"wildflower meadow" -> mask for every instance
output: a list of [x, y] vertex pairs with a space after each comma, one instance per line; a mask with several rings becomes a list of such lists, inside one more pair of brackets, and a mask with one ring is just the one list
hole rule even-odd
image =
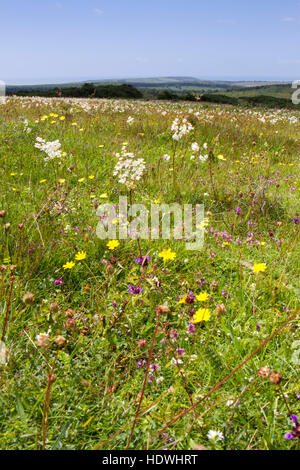
[[[296, 110], [278, 110], [183, 102], [128, 100], [16, 97], [5, 98], [0, 105], [0, 449], [45, 450], [294, 450], [299, 448], [300, 420], [299, 250], [299, 182], [300, 112]], [[179, 223], [169, 208], [173, 203], [178, 207], [201, 205], [205, 213], [200, 227], [204, 236], [201, 249], [187, 249], [188, 236], [184, 219]], [[170, 222], [170, 237], [163, 237], [161, 225], [156, 236], [151, 236], [151, 224], [129, 211], [127, 221], [120, 221], [120, 197], [127, 197], [128, 204], [150, 209], [152, 203], [160, 208], [160, 218]], [[99, 216], [99, 211], [106, 203], [115, 209], [106, 239], [97, 235], [98, 223], [107, 228], [105, 217]], [[135, 236], [127, 237], [129, 225], [137, 230]]]

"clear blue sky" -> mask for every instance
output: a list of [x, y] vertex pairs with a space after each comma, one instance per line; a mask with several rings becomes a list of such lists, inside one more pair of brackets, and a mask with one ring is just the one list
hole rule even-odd
[[300, 79], [300, 0], [103, 0], [0, 0], [0, 79], [12, 83], [41, 83], [45, 82], [109, 78], [164, 76], [191, 76], [214, 79], [280, 79], [293, 80]]

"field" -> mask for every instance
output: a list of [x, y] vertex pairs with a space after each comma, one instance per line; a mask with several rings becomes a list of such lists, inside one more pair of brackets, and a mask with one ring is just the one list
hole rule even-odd
[[[117, 100], [22, 98], [9, 97], [0, 109], [0, 449], [186, 449], [253, 450], [296, 449], [299, 444], [300, 428], [294, 415], [300, 418], [299, 253], [299, 183], [300, 111], [249, 109], [204, 104]], [[139, 204], [204, 204], [204, 244], [202, 250], [188, 251], [184, 239], [100, 239], [95, 231], [100, 219], [96, 213], [102, 203], [119, 204], [119, 196], [128, 196], [128, 201]], [[137, 174], [132, 177], [130, 162], [136, 163]], [[117, 227], [120, 221], [117, 215], [112, 223]]]

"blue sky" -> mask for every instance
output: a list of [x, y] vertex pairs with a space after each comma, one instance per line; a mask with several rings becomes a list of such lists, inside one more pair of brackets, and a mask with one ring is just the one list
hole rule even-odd
[[59, 81], [111, 78], [163, 76], [191, 76], [210, 79], [263, 79], [295, 80], [300, 79], [300, 0], [150, 0], [9, 0], [0, 0], [0, 79], [10, 83], [41, 83]]

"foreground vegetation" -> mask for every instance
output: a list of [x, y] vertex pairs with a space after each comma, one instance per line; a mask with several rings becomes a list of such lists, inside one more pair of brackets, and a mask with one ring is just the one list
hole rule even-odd
[[[299, 439], [285, 435], [293, 430], [291, 415], [300, 415], [298, 279], [299, 187], [300, 112], [248, 109], [193, 103], [25, 98], [8, 98], [0, 108], [0, 348], [0, 449], [7, 449], [249, 449], [296, 449]], [[205, 242], [202, 251], [186, 251], [184, 240], [100, 240], [96, 234], [96, 209], [104, 202], [118, 204], [120, 195], [128, 195], [137, 203], [177, 203], [205, 204]], [[113, 175], [122, 147], [145, 161], [141, 179], [135, 181], [130, 190]], [[171, 128], [176, 118], [187, 119], [192, 128], [175, 140]], [[36, 146], [38, 138], [53, 143], [55, 159]]]

